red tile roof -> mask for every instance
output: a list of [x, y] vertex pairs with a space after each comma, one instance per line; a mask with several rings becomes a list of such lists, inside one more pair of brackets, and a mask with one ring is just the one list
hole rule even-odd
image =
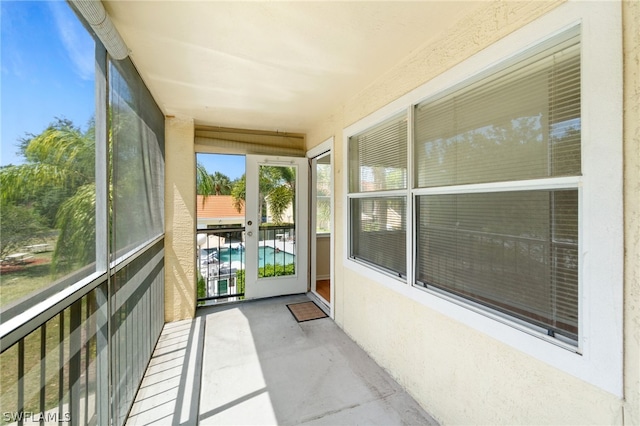
[[[239, 213], [233, 205], [233, 197], [228, 195], [217, 195], [207, 196], [197, 195], [197, 218], [221, 218], [238, 217], [244, 218], [245, 213], [244, 210], [244, 205]], [[204, 198], [204, 206], [203, 203], [203, 196]]]

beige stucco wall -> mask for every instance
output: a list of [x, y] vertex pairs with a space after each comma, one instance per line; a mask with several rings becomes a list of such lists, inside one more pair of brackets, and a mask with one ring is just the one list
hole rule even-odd
[[640, 424], [640, 1], [628, 1], [623, 4], [624, 76], [624, 175], [625, 185], [624, 189], [625, 245], [625, 395], [626, 400], [625, 417], [629, 424]]
[[[640, 154], [639, 102], [640, 94], [638, 49], [640, 31], [638, 2], [626, 2], [623, 7], [625, 54], [625, 250], [625, 362], [624, 401], [597, 388], [419, 304], [343, 266], [343, 238], [335, 238], [335, 321], [378, 362], [392, 374], [435, 418], [446, 424], [640, 424]], [[334, 135], [336, 212], [335, 235], [346, 235], [344, 216], [344, 163], [343, 129], [452, 67], [473, 54], [556, 7], [563, 2], [508, 2], [499, 1], [485, 4], [471, 16], [462, 18], [457, 26], [437, 40], [428, 43], [352, 99], [336, 108], [332, 115], [318, 124], [307, 135], [308, 149]]]
[[190, 318], [195, 315], [196, 299], [195, 258], [195, 234], [196, 214], [194, 128], [193, 119], [167, 118], [165, 122], [165, 220], [166, 224], [165, 245], [165, 321], [170, 322]]

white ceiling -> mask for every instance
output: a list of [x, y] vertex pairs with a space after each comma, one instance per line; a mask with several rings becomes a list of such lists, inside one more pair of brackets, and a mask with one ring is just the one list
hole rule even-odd
[[477, 7], [480, 2], [424, 1], [413, 2], [379, 1], [270, 1], [266, 2], [210, 1], [104, 1], [105, 7], [131, 51], [130, 56], [165, 114], [194, 118], [196, 124], [305, 133], [318, 121], [327, 117], [340, 103], [359, 92], [399, 61]]

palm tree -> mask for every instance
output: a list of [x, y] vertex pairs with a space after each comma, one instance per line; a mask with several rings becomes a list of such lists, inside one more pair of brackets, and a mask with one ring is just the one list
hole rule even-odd
[[54, 188], [62, 188], [68, 193], [73, 194], [69, 198], [63, 199], [57, 209], [54, 226], [60, 231], [53, 256], [53, 263], [54, 270], [62, 265], [71, 269], [76, 263], [87, 264], [95, 260], [95, 142], [93, 125], [84, 133], [68, 120], [58, 118], [39, 135], [33, 135], [21, 141], [20, 150], [26, 160], [26, 164], [6, 166], [0, 170], [0, 197], [3, 203], [17, 203], [26, 204]]
[[[258, 211], [262, 214], [265, 201], [268, 201], [273, 219], [276, 224], [282, 224], [282, 214], [290, 204], [295, 202], [295, 170], [293, 167], [281, 166], [260, 166], [259, 175], [259, 207]], [[246, 202], [246, 177], [244, 174], [233, 186], [231, 194], [234, 199], [234, 206], [239, 213]]]
[[215, 191], [214, 183], [211, 176], [206, 169], [204, 165], [198, 162], [196, 166], [196, 193], [199, 195], [203, 195], [202, 200], [202, 208], [205, 204], [206, 196], [211, 195], [216, 192]]
[[272, 189], [266, 198], [269, 202], [269, 209], [270, 209], [273, 222], [277, 225], [282, 225], [283, 223], [282, 217], [287, 208], [294, 201], [293, 197], [294, 193], [288, 185], [278, 185]]
[[[205, 195], [203, 196], [211, 195], [215, 193], [215, 189], [214, 184], [212, 177], [208, 172], [203, 164], [197, 162], [196, 169], [196, 190], [198, 195]], [[203, 202], [204, 204], [204, 197]]]
[[282, 225], [282, 217], [287, 208], [291, 205], [295, 205], [295, 181], [296, 177], [295, 168], [288, 166], [261, 166], [260, 170], [261, 182], [266, 180], [266, 185], [261, 190], [261, 192], [269, 203], [269, 208], [273, 222], [277, 225]]
[[231, 191], [231, 195], [233, 199], [233, 205], [235, 209], [240, 213], [245, 204], [246, 196], [246, 174], [243, 174], [240, 178], [235, 181], [232, 187]]
[[217, 171], [212, 175], [210, 175], [215, 195], [229, 195], [232, 188], [231, 182], [230, 178], [226, 175]]
[[206, 196], [214, 195], [230, 194], [232, 190], [232, 185], [228, 176], [216, 171], [213, 175], [209, 174], [204, 165], [200, 163], [197, 163], [196, 168], [196, 191], [198, 195], [203, 195], [202, 200], [202, 204], [204, 208]]

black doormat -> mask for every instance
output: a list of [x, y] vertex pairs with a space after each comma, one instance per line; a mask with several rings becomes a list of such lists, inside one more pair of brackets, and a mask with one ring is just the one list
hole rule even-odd
[[291, 304], [286, 305], [298, 323], [327, 317], [329, 316], [312, 301], [308, 302], [304, 302]]

